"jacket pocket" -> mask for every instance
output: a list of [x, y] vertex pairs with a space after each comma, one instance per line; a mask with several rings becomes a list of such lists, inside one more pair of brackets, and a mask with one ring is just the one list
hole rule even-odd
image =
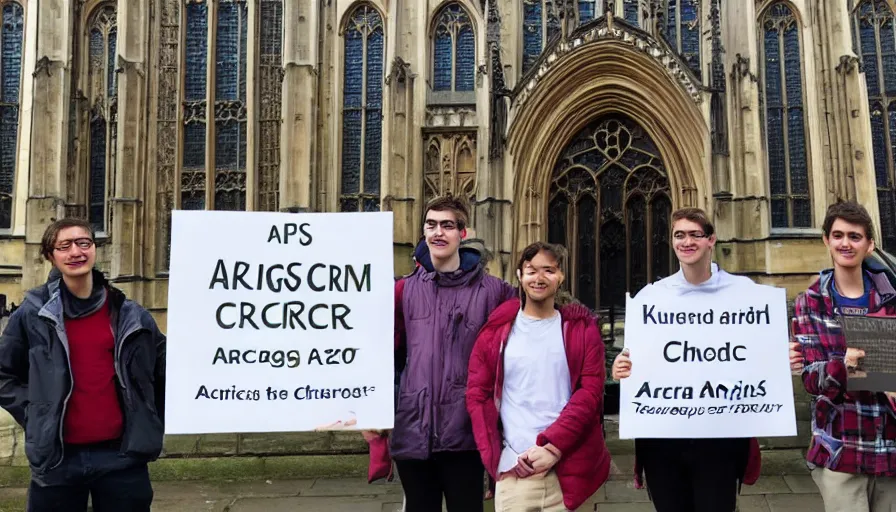
[[25, 452], [29, 462], [33, 468], [39, 472], [43, 472], [56, 462], [52, 457], [56, 452], [56, 446], [58, 439], [58, 421], [52, 417], [52, 404], [47, 402], [30, 402], [26, 408], [25, 413], [26, 424], [25, 433]]
[[402, 451], [426, 451], [428, 447], [427, 441], [429, 434], [426, 418], [426, 407], [428, 392], [427, 387], [416, 391], [400, 393], [396, 410], [391, 443], [392, 452], [400, 456]]
[[472, 429], [472, 423], [466, 406], [465, 393], [465, 388], [462, 384], [454, 383], [447, 392], [445, 398], [438, 406], [435, 447], [444, 450], [475, 450], [476, 446]]

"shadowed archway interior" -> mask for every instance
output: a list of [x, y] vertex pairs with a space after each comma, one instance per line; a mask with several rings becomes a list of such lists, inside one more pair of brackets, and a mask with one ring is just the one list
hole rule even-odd
[[644, 129], [629, 117], [619, 114], [600, 117], [587, 125], [572, 138], [560, 154], [554, 167], [549, 196], [548, 215], [548, 240], [568, 247], [569, 291], [588, 307], [604, 311], [624, 309], [626, 291], [636, 291], [651, 282], [669, 275], [674, 271], [669, 234], [669, 221], [672, 207], [668, 177], [658, 149]]

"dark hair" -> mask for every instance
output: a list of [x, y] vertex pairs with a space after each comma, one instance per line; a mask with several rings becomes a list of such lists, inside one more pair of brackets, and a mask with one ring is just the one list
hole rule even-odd
[[865, 230], [865, 235], [872, 241], [874, 237], [873, 222], [871, 217], [865, 207], [858, 203], [853, 201], [835, 203], [829, 206], [822, 226], [822, 230], [825, 237], [829, 237], [833, 224], [838, 218], [852, 224], [861, 225]]
[[567, 253], [566, 249], [562, 245], [548, 243], [546, 242], [538, 241], [531, 244], [522, 251], [518, 264], [517, 270], [521, 271], [526, 262], [531, 261], [538, 254], [543, 251], [546, 252], [555, 258], [561, 271], [565, 272]]
[[679, 209], [672, 213], [671, 225], [680, 220], [687, 220], [700, 225], [702, 230], [706, 236], [710, 236], [714, 234], [714, 227], [712, 223], [709, 219], [705, 211], [701, 209], [692, 207], [688, 207]]
[[[526, 262], [531, 261], [538, 254], [543, 251], [554, 257], [557, 262], [561, 272], [565, 272], [567, 255], [567, 250], [561, 245], [538, 241], [526, 247], [522, 252], [518, 263], [517, 270], [521, 271]], [[554, 297], [554, 302], [556, 308], [567, 304], [579, 302], [567, 292], [561, 288]], [[526, 303], [526, 295], [521, 282], [518, 291], [521, 307], [524, 307]]]
[[425, 207], [423, 222], [425, 223], [427, 215], [429, 211], [450, 211], [455, 214], [457, 226], [459, 230], [465, 229], [469, 222], [470, 214], [470, 208], [468, 203], [464, 198], [451, 195], [447, 195], [437, 197], [429, 201]]
[[64, 218], [54, 222], [47, 227], [41, 239], [41, 254], [48, 262], [53, 253], [57, 240], [60, 231], [69, 228], [77, 227], [82, 228], [89, 233], [91, 239], [95, 239], [95, 232], [92, 226], [87, 220], [78, 218]]

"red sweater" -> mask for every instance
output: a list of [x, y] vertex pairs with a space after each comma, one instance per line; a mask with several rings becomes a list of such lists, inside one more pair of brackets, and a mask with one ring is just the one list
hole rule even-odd
[[[610, 456], [605, 443], [600, 422], [605, 374], [604, 346], [598, 330], [596, 319], [586, 307], [579, 305], [567, 305], [560, 310], [563, 338], [570, 374], [573, 394], [556, 421], [537, 437], [536, 444], [540, 446], [551, 444], [562, 452], [561, 459], [553, 468], [558, 477], [566, 509], [575, 510], [594, 494], [608, 478], [610, 466]], [[511, 299], [497, 308], [479, 334], [470, 359], [466, 400], [478, 449], [486, 469], [492, 477], [496, 478], [502, 446], [502, 436], [499, 426], [500, 403], [503, 386], [503, 352], [521, 304], [518, 299]]]
[[65, 319], [65, 328], [68, 341], [73, 384], [72, 394], [68, 403], [64, 420], [64, 439], [67, 444], [86, 444], [114, 440], [121, 436], [123, 428], [123, 415], [118, 398], [114, 364], [114, 338], [107, 301], [98, 311], [86, 317]]

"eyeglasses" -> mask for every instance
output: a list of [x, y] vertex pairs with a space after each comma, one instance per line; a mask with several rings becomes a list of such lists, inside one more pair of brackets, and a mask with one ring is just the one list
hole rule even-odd
[[55, 247], [55, 250], [62, 252], [68, 251], [73, 245], [77, 245], [80, 249], [84, 250], [88, 249], [94, 245], [94, 241], [89, 238], [77, 238], [79, 239], [67, 240], [59, 241]]
[[696, 240], [703, 239], [709, 237], [704, 232], [700, 231], [687, 231], [689, 232], [681, 231], [677, 231], [673, 233], [673, 238], [677, 240], [685, 240], [688, 236]]
[[443, 231], [452, 231], [458, 228], [458, 226], [456, 222], [448, 220], [444, 220], [439, 222], [432, 220], [426, 220], [424, 226], [427, 231], [434, 231], [438, 225], [441, 227]]

